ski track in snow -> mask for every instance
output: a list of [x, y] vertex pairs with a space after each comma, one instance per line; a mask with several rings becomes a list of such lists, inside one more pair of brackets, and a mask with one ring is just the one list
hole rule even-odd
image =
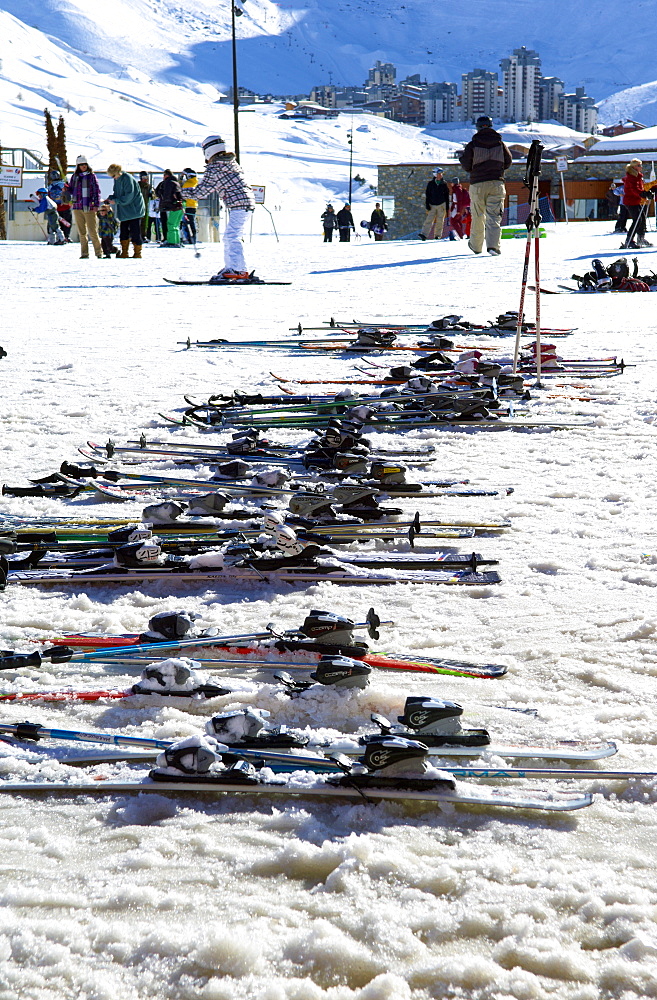
[[[183, 1000], [421, 1000], [455, 996], [475, 1000], [598, 1000], [657, 996], [656, 896], [654, 862], [656, 784], [595, 781], [576, 783], [597, 793], [593, 807], [568, 817], [442, 808], [268, 802], [254, 799], [172, 800], [163, 795], [111, 800], [0, 798], [0, 995], [3, 1000], [58, 1000], [64, 997]], [[427, 430], [406, 434], [403, 444], [436, 445], [436, 459], [425, 472], [515, 487], [506, 499], [401, 500], [408, 513], [507, 516], [513, 524], [505, 533], [444, 545], [500, 558], [501, 586], [471, 589], [400, 586], [352, 590], [321, 583], [308, 589], [152, 584], [139, 588], [9, 588], [3, 595], [0, 637], [5, 648], [27, 649], [27, 640], [73, 630], [140, 631], [155, 612], [183, 608], [200, 613], [224, 632], [298, 625], [312, 606], [362, 618], [371, 605], [395, 623], [374, 647], [509, 664], [508, 676], [498, 682], [375, 672], [368, 690], [284, 700], [270, 675], [247, 676], [240, 692], [189, 713], [173, 706], [114, 704], [3, 705], [2, 720], [173, 737], [197, 731], [211, 711], [249, 704], [254, 680], [264, 681], [256, 700], [278, 723], [355, 731], [373, 710], [395, 717], [409, 692], [452, 698], [465, 706], [464, 725], [488, 727], [496, 740], [578, 738], [616, 739], [620, 754], [599, 766], [657, 769], [657, 632], [654, 510], [657, 490], [653, 299], [639, 295], [542, 297], [543, 325], [579, 327], [572, 337], [557, 341], [559, 354], [573, 358], [617, 354], [634, 366], [609, 381], [565, 376], [551, 393], [594, 398], [590, 401], [534, 395], [531, 416], [586, 417], [594, 426], [561, 432]], [[353, 358], [250, 349], [224, 351], [184, 350], [179, 340], [286, 336], [290, 327], [337, 319], [430, 321], [450, 312], [485, 321], [517, 305], [524, 242], [505, 241], [500, 259], [474, 258], [461, 243], [323, 245], [319, 235], [262, 235], [256, 228], [247, 258], [262, 276], [294, 282], [289, 288], [168, 288], [162, 277], [210, 275], [221, 262], [221, 247], [173, 253], [146, 247], [143, 261], [79, 261], [77, 245], [0, 244], [0, 264], [10, 297], [2, 330], [2, 481], [14, 486], [54, 471], [88, 440], [151, 438], [211, 442], [221, 435], [165, 428], [156, 413], [180, 411], [183, 391], [201, 397], [226, 389], [273, 389], [269, 370], [291, 377], [342, 378], [360, 362]], [[553, 287], [593, 257], [616, 249], [603, 223], [553, 228], [541, 243], [543, 286]], [[47, 665], [2, 676], [2, 690], [128, 686], [136, 677], [119, 667]], [[138, 516], [141, 505], [2, 497], [4, 513]], [[0, 750], [0, 777], [64, 779], [69, 770], [45, 747]], [[313, 232], [318, 209], [287, 216], [289, 231]], [[275, 440], [302, 441], [301, 432], [276, 431]], [[538, 718], [506, 710], [505, 706], [538, 709]], [[480, 341], [507, 354], [512, 341]], [[383, 446], [399, 446], [398, 437], [380, 435]]]

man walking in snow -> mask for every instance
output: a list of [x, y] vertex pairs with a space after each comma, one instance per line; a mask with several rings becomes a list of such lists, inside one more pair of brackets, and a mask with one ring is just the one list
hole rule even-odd
[[443, 170], [437, 167], [432, 171], [432, 179], [427, 185], [425, 192], [425, 206], [427, 213], [422, 229], [419, 235], [420, 239], [425, 240], [430, 238], [433, 230], [433, 239], [441, 239], [446, 215], [449, 206], [450, 196], [449, 189], [443, 178]]
[[492, 127], [492, 118], [481, 115], [476, 121], [477, 132], [459, 156], [459, 160], [464, 170], [470, 174], [471, 224], [471, 233], [468, 245], [475, 254], [481, 254], [485, 237], [487, 250], [490, 255], [500, 255], [501, 227], [506, 191], [503, 179], [505, 170], [511, 166], [512, 158], [500, 135]]

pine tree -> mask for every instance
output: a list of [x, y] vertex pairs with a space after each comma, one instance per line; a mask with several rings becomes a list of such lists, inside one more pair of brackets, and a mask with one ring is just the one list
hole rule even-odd
[[62, 115], [60, 115], [57, 127], [57, 156], [60, 164], [57, 168], [60, 172], [62, 179], [66, 178], [68, 167], [66, 144], [66, 138], [65, 123]]
[[48, 154], [48, 171], [55, 170], [59, 169], [57, 163], [57, 138], [49, 110], [45, 108], [44, 112], [47, 148]]

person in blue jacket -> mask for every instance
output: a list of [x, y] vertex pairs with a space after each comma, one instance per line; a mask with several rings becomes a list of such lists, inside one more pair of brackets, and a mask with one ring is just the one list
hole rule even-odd
[[43, 187], [38, 189], [34, 196], [40, 198], [37, 206], [34, 210], [35, 214], [43, 213], [47, 224], [47, 240], [49, 244], [54, 245], [64, 244], [66, 240], [59, 224], [59, 216], [56, 203], [48, 194], [47, 189]]
[[112, 164], [107, 168], [108, 175], [114, 179], [113, 193], [108, 200], [114, 204], [116, 218], [120, 223], [120, 233], [121, 253], [117, 256], [127, 259], [129, 246], [132, 240], [134, 250], [133, 258], [141, 258], [142, 245], [141, 220], [145, 212], [145, 207], [140, 187], [136, 179], [129, 174], [124, 173], [121, 166], [117, 164]]

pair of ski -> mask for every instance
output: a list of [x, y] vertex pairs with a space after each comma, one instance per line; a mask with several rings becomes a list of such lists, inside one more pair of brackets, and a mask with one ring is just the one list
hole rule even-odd
[[[336, 748], [326, 755], [286, 754], [263, 749], [251, 750], [192, 737], [176, 743], [110, 734], [51, 729], [28, 723], [0, 726], [0, 730], [21, 740], [54, 739], [117, 745], [146, 745], [164, 752], [157, 762], [163, 764], [142, 781], [107, 781], [104, 777], [86, 782], [41, 783], [33, 782], [0, 782], [0, 793], [25, 794], [61, 792], [71, 794], [120, 794], [144, 791], [201, 793], [248, 792], [258, 794], [328, 798], [338, 797], [363, 801], [389, 800], [455, 803], [484, 807], [497, 806], [511, 808], [563, 811], [582, 808], [592, 803], [591, 793], [549, 792], [541, 789], [513, 790], [472, 786], [455, 780], [461, 771], [468, 771], [470, 777], [492, 777], [505, 778], [545, 776], [577, 778], [577, 771], [548, 769], [478, 768], [439, 770], [426, 765], [430, 752], [426, 744], [393, 736], [374, 739], [365, 745], [355, 760]], [[410, 773], [395, 773], [395, 765], [408, 763]], [[612, 744], [598, 750], [599, 757], [615, 752]], [[212, 764], [218, 758], [225, 766], [214, 770]], [[588, 776], [598, 776], [605, 772], [584, 772]], [[257, 772], [264, 764], [269, 769], [263, 774]], [[425, 770], [414, 771], [418, 764]], [[102, 763], [112, 762], [105, 756]]]
[[338, 560], [320, 559], [314, 564], [267, 570], [261, 561], [257, 567], [233, 566], [209, 569], [189, 569], [186, 563], [138, 568], [123, 568], [110, 563], [89, 569], [73, 570], [60, 569], [42, 570], [17, 570], [10, 573], [6, 558], [0, 556], [0, 590], [9, 585], [35, 586], [50, 585], [82, 586], [110, 584], [129, 587], [164, 580], [171, 582], [211, 584], [216, 586], [241, 584], [290, 585], [312, 585], [323, 581], [342, 586], [383, 586], [403, 583], [460, 586], [486, 586], [502, 582], [496, 571], [476, 572], [467, 570], [441, 571], [403, 569], [398, 571], [367, 569], [349, 564], [341, 564]]
[[57, 662], [90, 662], [127, 663], [143, 667], [144, 657], [158, 658], [190, 652], [196, 657], [203, 649], [229, 650], [232, 662], [204, 660], [203, 668], [226, 669], [232, 667], [262, 670], [306, 670], [315, 667], [322, 656], [328, 654], [345, 655], [375, 669], [407, 671], [487, 679], [499, 678], [506, 673], [507, 667], [500, 664], [476, 663], [448, 658], [370, 651], [365, 643], [355, 641], [353, 631], [366, 628], [370, 638], [378, 640], [380, 626], [394, 623], [381, 621], [372, 607], [368, 613], [365, 621], [357, 623], [323, 611], [312, 611], [300, 629], [280, 633], [270, 624], [264, 631], [221, 636], [212, 630], [187, 638], [182, 637], [170, 638], [168, 626], [164, 635], [156, 634], [162, 626], [153, 618], [149, 624], [151, 631], [145, 634], [107, 635], [92, 633], [70, 634], [48, 639], [53, 648], [43, 653], [32, 653], [30, 663], [25, 663], [14, 654], [5, 653], [0, 659], [0, 669], [11, 669], [38, 665], [42, 658]]

